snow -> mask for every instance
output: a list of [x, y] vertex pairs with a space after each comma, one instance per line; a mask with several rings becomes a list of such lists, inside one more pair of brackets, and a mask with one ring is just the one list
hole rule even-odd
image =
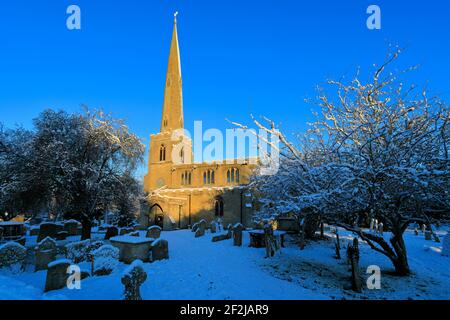
[[151, 242], [155, 239], [149, 238], [137, 237], [126, 235], [121, 236], [112, 237], [110, 240], [110, 241], [123, 243], [138, 244], [150, 242]]
[[[390, 273], [393, 269], [389, 260], [384, 256], [373, 251], [360, 241], [361, 258], [360, 263], [362, 281], [364, 285], [368, 276], [365, 272], [369, 265], [379, 265], [382, 272], [382, 290], [372, 290], [364, 289], [360, 295], [344, 288], [349, 282], [350, 272], [345, 262], [345, 249], [341, 250], [342, 260], [334, 259], [334, 240], [310, 241], [304, 250], [299, 250], [294, 238], [287, 234], [286, 248], [282, 248], [281, 253], [270, 259], [265, 259], [265, 249], [248, 248], [249, 240], [248, 232], [244, 230], [243, 247], [234, 247], [231, 240], [212, 243], [211, 239], [214, 234], [207, 233], [204, 237], [195, 238], [190, 230], [163, 231], [162, 236], [169, 242], [171, 259], [142, 264], [149, 279], [140, 287], [143, 299], [157, 300], [170, 299], [181, 300], [216, 299], [220, 300], [237, 299], [254, 299], [259, 300], [276, 299], [450, 299], [450, 258], [440, 255], [442, 244], [424, 240], [423, 234], [415, 236], [412, 230], [408, 230], [405, 235], [412, 275], [408, 277], [397, 277]], [[46, 271], [33, 272], [29, 270], [21, 274], [8, 274], [0, 269], [0, 296], [4, 299], [49, 299], [54, 300], [77, 299], [81, 300], [122, 299], [123, 287], [120, 280], [125, 270], [131, 266], [119, 263], [114, 269], [111, 275], [90, 277], [82, 281], [80, 290], [63, 289], [44, 293]], [[342, 249], [354, 236], [343, 230], [339, 230]], [[89, 263], [79, 263], [80, 269], [89, 268]], [[445, 231], [437, 232], [441, 238], [445, 235]], [[325, 233], [330, 237], [334, 237], [333, 233]], [[387, 240], [390, 234], [384, 233]]]
[[50, 268], [54, 267], [60, 264], [72, 264], [72, 261], [68, 259], [59, 259], [49, 263], [48, 266]]
[[24, 225], [24, 222], [8, 221], [6, 222], [0, 222], [0, 227], [5, 226], [11, 226]]
[[127, 276], [131, 276], [134, 269], [136, 268], [140, 268], [145, 269], [144, 266], [144, 264], [142, 260], [136, 259], [138, 260], [134, 260], [123, 272], [122, 275], [123, 277]]

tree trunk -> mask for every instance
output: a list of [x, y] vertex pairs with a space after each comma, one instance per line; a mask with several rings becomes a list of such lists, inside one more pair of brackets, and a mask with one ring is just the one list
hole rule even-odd
[[82, 217], [81, 221], [82, 227], [82, 231], [81, 240], [91, 239], [91, 231], [92, 223], [90, 219], [85, 217]]
[[395, 268], [396, 275], [397, 274], [401, 276], [405, 276], [410, 274], [410, 269], [408, 264], [407, 253], [406, 247], [402, 235], [399, 235], [393, 234], [393, 238], [390, 240], [393, 247], [396, 253], [396, 258], [392, 260]]

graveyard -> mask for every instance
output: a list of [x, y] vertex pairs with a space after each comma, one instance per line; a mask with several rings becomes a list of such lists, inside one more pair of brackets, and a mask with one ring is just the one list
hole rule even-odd
[[[354, 235], [344, 230], [326, 226], [322, 237], [317, 233], [317, 240], [307, 242], [303, 250], [299, 250], [298, 235], [294, 233], [285, 234], [282, 246], [280, 241], [272, 256], [266, 246], [256, 246], [251, 234], [259, 231], [242, 228], [239, 224], [225, 228], [216, 224], [207, 225], [201, 222], [190, 229], [170, 231], [162, 231], [157, 227], [140, 230], [93, 227], [91, 240], [80, 241], [76, 226], [71, 224], [72, 234], [63, 239], [46, 236], [30, 228], [21, 242], [6, 242], [18, 248], [25, 248], [24, 256], [18, 256], [9, 266], [5, 254], [5, 243], [0, 248], [0, 299], [67, 300], [118, 300], [122, 299], [167, 300], [225, 300], [256, 299], [293, 300], [312, 299], [316, 300], [367, 299], [448, 299], [450, 283], [450, 262], [447, 232], [449, 228], [444, 225], [436, 229], [434, 233], [440, 242], [427, 238], [423, 231], [411, 228], [406, 231], [405, 236], [412, 275], [405, 277], [396, 276], [387, 258], [370, 249], [363, 241], [359, 241], [359, 273], [363, 288], [360, 293], [351, 289], [351, 269], [343, 249], [341, 260], [335, 257], [336, 231], [340, 237], [340, 245], [344, 248], [353, 241]], [[381, 289], [368, 289], [366, 282], [370, 275], [365, 272], [370, 265], [378, 265], [381, 270]], [[79, 267], [81, 272], [79, 286], [67, 284], [68, 275], [66, 271], [72, 266]], [[44, 232], [49, 232], [51, 223], [42, 223]], [[384, 232], [383, 237], [389, 237], [389, 232]], [[275, 229], [274, 234], [284, 233]], [[263, 235], [266, 230], [259, 229]]]

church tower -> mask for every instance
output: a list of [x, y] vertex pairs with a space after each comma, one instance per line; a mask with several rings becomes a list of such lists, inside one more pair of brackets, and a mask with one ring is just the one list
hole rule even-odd
[[174, 165], [188, 163], [192, 163], [192, 142], [184, 133], [183, 103], [181, 66], [179, 44], [178, 39], [176, 13], [174, 15], [174, 23], [169, 55], [164, 94], [160, 132], [150, 136], [150, 145], [148, 167], [148, 173], [144, 179], [144, 189], [148, 192], [162, 187], [166, 187], [170, 188], [173, 184], [172, 169]]

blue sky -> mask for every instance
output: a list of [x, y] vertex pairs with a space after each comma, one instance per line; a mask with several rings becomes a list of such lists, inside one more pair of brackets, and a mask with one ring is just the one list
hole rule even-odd
[[[398, 67], [419, 64], [420, 70], [414, 73], [414, 82], [427, 85], [430, 91], [447, 99], [450, 95], [450, 25], [448, 21], [450, 2], [446, 0], [415, 1], [397, 0], [348, 0], [344, 1], [252, 0], [179, 0], [131, 0], [123, 1], [89, 0], [16, 0], [1, 3], [0, 9], [0, 121], [9, 126], [17, 124], [30, 127], [32, 118], [48, 107], [79, 112], [81, 103], [110, 112], [118, 117], [126, 119], [131, 129], [148, 142], [149, 134], [159, 131], [165, 75], [172, 28], [172, 12], [179, 10], [178, 24], [183, 76], [185, 122], [187, 129], [192, 130], [194, 120], [202, 120], [204, 128], [230, 128], [225, 118], [246, 122], [250, 113], [272, 117], [288, 132], [303, 131], [314, 107], [304, 102], [304, 98], [315, 98], [315, 87], [329, 78], [338, 78], [343, 75], [351, 76], [358, 66], [366, 69], [383, 61], [389, 42], [406, 48]], [[69, 31], [66, 27], [66, 9], [71, 3], [81, 7], [82, 31]], [[382, 30], [366, 29], [366, 8], [371, 4], [379, 5], [382, 12]]]

